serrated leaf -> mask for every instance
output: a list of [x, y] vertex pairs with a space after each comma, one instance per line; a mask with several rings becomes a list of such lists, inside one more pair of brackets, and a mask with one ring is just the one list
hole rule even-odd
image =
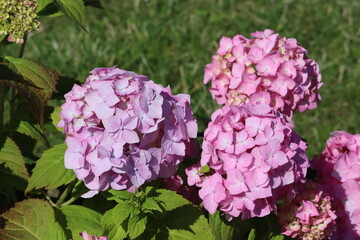
[[191, 203], [180, 195], [173, 191], [168, 190], [164, 189], [158, 189], [155, 191], [156, 195], [154, 197], [158, 200], [159, 200], [161, 205], [166, 211], [170, 211], [182, 206], [186, 205]]
[[219, 211], [216, 211], [215, 213], [209, 216], [209, 223], [212, 229], [212, 231], [217, 238], [218, 239], [227, 240], [231, 240], [233, 239], [234, 231], [234, 226], [231, 225], [227, 222], [223, 221], [224, 220], [220, 218]]
[[56, 128], [58, 131], [62, 132], [62, 128], [57, 127], [57, 125], [60, 121], [61, 120], [60, 113], [62, 111], [61, 106], [57, 106], [59, 107], [55, 107], [53, 112], [52, 112], [50, 116], [51, 116], [51, 119], [53, 124]]
[[37, 159], [36, 165], [29, 180], [29, 183], [25, 192], [28, 192], [34, 189], [46, 188], [47, 189], [56, 188], [62, 185], [67, 184], [74, 180], [76, 177], [73, 171], [65, 168], [64, 163], [64, 154], [67, 147], [65, 143], [61, 144], [55, 145], [53, 147], [45, 151], [42, 156], [38, 161]]
[[102, 216], [97, 212], [88, 208], [82, 206], [74, 205], [68, 205], [60, 208], [60, 210], [65, 216], [67, 224], [67, 228], [72, 232], [72, 240], [79, 240], [83, 239], [78, 235], [85, 230], [88, 234], [100, 236], [103, 232], [103, 228], [101, 224], [101, 220]]
[[125, 202], [122, 202], [115, 206], [113, 209], [109, 210], [103, 215], [102, 220], [102, 226], [104, 227], [104, 231], [103, 235], [107, 236], [109, 240], [114, 240], [126, 238], [127, 234], [125, 230], [122, 225], [122, 223], [130, 216], [133, 207], [129, 204]]
[[158, 234], [156, 235], [156, 239], [163, 239], [176, 240], [180, 239], [185, 240], [191, 240], [195, 239], [200, 240], [214, 240], [215, 238], [211, 232], [211, 229], [206, 218], [202, 213], [201, 210], [193, 205], [187, 205], [178, 208], [169, 213], [165, 218], [162, 218], [157, 230]]
[[147, 222], [147, 217], [143, 214], [138, 214], [133, 216], [129, 219], [128, 226], [128, 232], [130, 239], [134, 239], [141, 235], [145, 230]]
[[116, 190], [112, 189], [107, 192], [111, 194], [106, 194], [106, 192], [104, 192], [105, 197], [109, 200], [114, 200], [118, 202], [122, 202], [130, 199], [134, 194], [129, 192], [125, 190]]
[[146, 210], [151, 210], [149, 211], [153, 210], [157, 211], [162, 212], [161, 206], [160, 208], [158, 201], [157, 203], [156, 198], [152, 197], [148, 197], [142, 205], [142, 208]]
[[29, 175], [26, 168], [24, 159], [22, 155], [20, 150], [16, 144], [11, 138], [7, 138], [4, 145], [0, 151], [0, 165], [3, 164], [5, 168], [11, 171], [11, 174], [18, 176], [26, 180], [29, 180]]
[[16, 58], [8, 56], [4, 58], [9, 62], [9, 67], [13, 72], [17, 74], [17, 77], [13, 79], [0, 79], [4, 82], [17, 89], [17, 90], [28, 102], [34, 114], [35, 118], [42, 127], [44, 124], [44, 110], [47, 102], [51, 97], [56, 88], [56, 84], [59, 78], [58, 74], [55, 70], [50, 69], [39, 63], [29, 60], [21, 58]]
[[36, 199], [28, 199], [21, 202], [17, 202], [13, 208], [3, 214], [2, 217], [6, 220], [5, 225], [3, 229], [0, 229], [0, 239], [5, 240], [45, 240], [49, 239], [54, 240], [66, 240], [64, 232], [60, 226], [55, 220], [54, 212], [52, 208], [48, 202], [42, 200]]
[[55, 2], [58, 6], [61, 11], [69, 18], [73, 21], [78, 24], [86, 31], [87, 31], [86, 27], [85, 12], [85, 6], [83, 1], [81, 0], [54, 0]]
[[45, 136], [42, 134], [41, 127], [40, 129], [39, 125], [32, 125], [28, 122], [24, 121], [21, 121], [16, 131], [22, 134], [24, 134], [36, 140], [40, 140], [42, 143], [46, 144], [47, 140], [46, 142]]

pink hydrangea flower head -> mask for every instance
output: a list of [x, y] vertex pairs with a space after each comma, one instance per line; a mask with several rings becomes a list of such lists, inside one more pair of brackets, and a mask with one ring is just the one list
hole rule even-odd
[[83, 231], [83, 232], [79, 234], [83, 239], [84, 240], [107, 240], [107, 237], [103, 236], [98, 237], [94, 235], [95, 236], [90, 235], [85, 231]]
[[317, 170], [319, 182], [323, 185], [325, 190], [332, 198], [332, 204], [336, 207], [337, 223], [337, 228], [332, 239], [356, 239], [360, 238], [360, 206], [359, 202], [360, 194], [360, 134], [353, 135], [344, 131], [336, 131], [331, 134], [332, 136], [327, 140], [326, 147], [321, 156], [315, 158], [312, 163], [312, 168]]
[[336, 215], [334, 209], [331, 204], [330, 197], [321, 190], [321, 186], [310, 181], [304, 183], [300, 183], [296, 185], [297, 195], [292, 201], [287, 201], [279, 207], [277, 212], [279, 221], [282, 226], [282, 234], [298, 239], [309, 240], [307, 239], [318, 240], [327, 239], [332, 236], [332, 233], [335, 228], [335, 223]]
[[167, 178], [175, 174], [178, 166], [185, 156], [196, 153], [197, 144], [195, 139], [197, 135], [197, 123], [192, 114], [189, 95], [184, 94], [172, 95], [170, 87], [164, 88], [144, 76], [113, 67], [111, 68], [95, 68], [82, 86], [74, 85], [73, 89], [65, 95], [66, 102], [62, 105], [61, 120], [58, 125], [67, 136], [66, 141], [68, 145], [65, 155], [65, 166], [69, 169], [73, 169], [78, 178], [83, 180], [90, 191], [85, 197], [90, 197], [98, 192], [111, 188], [119, 190], [124, 189], [131, 191], [140, 186], [157, 178]]
[[[192, 166], [186, 170], [189, 184], [193, 184], [201, 187], [199, 194], [204, 203], [204, 207], [212, 214], [218, 208], [230, 217], [237, 217], [242, 213], [242, 218], [259, 217], [267, 215], [277, 208], [274, 204], [280, 191], [291, 187], [293, 183], [305, 180], [306, 170], [309, 165], [305, 151], [307, 146], [293, 130], [293, 125], [289, 123], [286, 116], [273, 109], [268, 105], [261, 103], [257, 104], [246, 104], [238, 107], [232, 106], [225, 106], [219, 109], [212, 114], [210, 123], [204, 133], [203, 150], [199, 166]], [[207, 166], [211, 169], [206, 173], [199, 173], [200, 168]]]
[[304, 48], [300, 46], [296, 39], [281, 37], [272, 30], [266, 29], [264, 32], [258, 31], [251, 34], [252, 38], [248, 39], [241, 35], [237, 35], [233, 38], [223, 37], [220, 42], [220, 47], [212, 58], [212, 62], [205, 67], [204, 82], [205, 84], [211, 81], [210, 91], [213, 97], [219, 104], [234, 105], [238, 106], [248, 102], [253, 103], [262, 102], [291, 117], [294, 111], [298, 110], [301, 112], [311, 109], [316, 108], [317, 102], [321, 100], [318, 90], [322, 86], [321, 77], [318, 64], [307, 56], [307, 52]]

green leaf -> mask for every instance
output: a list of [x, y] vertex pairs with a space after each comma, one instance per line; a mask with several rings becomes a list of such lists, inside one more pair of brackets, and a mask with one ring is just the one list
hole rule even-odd
[[[29, 178], [29, 175], [26, 168], [24, 159], [22, 155], [20, 150], [16, 144], [11, 138], [7, 138], [4, 145], [0, 151], [0, 165], [3, 164], [5, 168], [6, 172], [11, 172], [11, 174], [18, 176], [26, 180], [30, 179]], [[6, 170], [11, 170], [9, 171]]]
[[50, 69], [39, 63], [29, 60], [21, 58], [16, 58], [8, 56], [4, 58], [9, 62], [9, 67], [18, 77], [14, 79], [0, 79], [3, 81], [13, 87], [17, 89], [20, 94], [27, 100], [34, 114], [35, 119], [37, 120], [41, 127], [44, 125], [44, 115], [45, 107], [47, 102], [51, 97], [56, 88], [56, 84], [59, 78], [58, 74], [55, 70]]
[[121, 203], [122, 202], [128, 200], [132, 199], [131, 198], [134, 194], [129, 192], [125, 190], [116, 190], [112, 189], [108, 191], [106, 192], [108, 193], [104, 192], [103, 191], [103, 195], [109, 200], [114, 200]]
[[130, 218], [128, 224], [128, 232], [130, 239], [134, 239], [142, 234], [145, 230], [147, 222], [147, 218], [145, 214], [140, 214], [142, 213], [135, 215]]
[[255, 240], [256, 238], [256, 229], [252, 229], [249, 234], [248, 236], [248, 240]]
[[60, 113], [62, 110], [60, 106], [56, 107], [55, 107], [53, 112], [51, 114], [51, 119], [53, 124], [56, 128], [58, 131], [62, 132], [62, 128], [57, 127], [57, 125], [60, 121], [61, 120]]
[[176, 240], [180, 239], [184, 240], [188, 239], [189, 240], [197, 239], [198, 240], [211, 240], [215, 239], [212, 233], [209, 225], [207, 220], [199, 208], [189, 204], [178, 208], [169, 213], [165, 218], [163, 218], [158, 226], [160, 228], [156, 231], [158, 232], [156, 239], [163, 239]]
[[210, 167], [206, 164], [207, 165], [202, 166], [199, 172], [204, 173], [206, 173], [210, 171]]
[[60, 208], [60, 210], [65, 216], [67, 224], [67, 228], [71, 230], [72, 234], [72, 240], [79, 240], [83, 239], [78, 235], [85, 230], [88, 234], [100, 236], [103, 232], [103, 228], [101, 224], [101, 214], [95, 211], [85, 207], [76, 205], [68, 205]]
[[156, 197], [156, 199], [160, 201], [161, 206], [167, 211], [170, 211], [182, 206], [186, 205], [191, 203], [180, 195], [173, 191], [168, 190], [164, 189], [158, 189], [154, 192], [156, 193], [154, 197]]
[[[272, 240], [284, 240], [286, 237], [283, 235], [275, 235], [277, 236], [273, 236], [269, 239]], [[290, 237], [289, 239], [291, 239]]]
[[36, 165], [29, 180], [29, 184], [25, 192], [28, 192], [34, 189], [46, 188], [47, 189], [56, 188], [62, 185], [67, 184], [74, 180], [76, 177], [73, 171], [65, 168], [64, 163], [64, 154], [67, 147], [65, 143], [56, 145], [49, 149], [44, 152], [41, 158], [37, 160]]
[[217, 238], [218, 239], [227, 240], [231, 240], [233, 239], [234, 231], [234, 226], [225, 220], [221, 218], [220, 219], [220, 215], [219, 211], [216, 211], [215, 213], [209, 216], [209, 223], [212, 229], [212, 231]]
[[45, 144], [47, 143], [47, 141], [41, 130], [40, 126], [38, 125], [32, 125], [28, 122], [24, 121], [21, 121], [16, 131], [20, 133], [30, 137], [36, 140], [38, 140]]
[[55, 220], [54, 212], [52, 208], [48, 202], [42, 200], [36, 199], [28, 199], [21, 202], [17, 202], [14, 207], [2, 215], [6, 222], [4, 228], [0, 230], [0, 239], [5, 240], [49, 240], [47, 239], [56, 240], [66, 240], [64, 232], [60, 226]]
[[154, 197], [148, 197], [142, 205], [142, 208], [145, 210], [151, 210], [149, 211], [153, 210], [161, 212], [163, 212], [156, 198]]
[[126, 238], [127, 234], [122, 224], [130, 215], [133, 209], [133, 207], [129, 204], [125, 202], [122, 202], [117, 205], [112, 209], [108, 211], [103, 215], [102, 220], [102, 226], [104, 227], [104, 231], [103, 235], [107, 236], [109, 240], [114, 240]]
[[83, 1], [81, 0], [54, 0], [57, 5], [62, 12], [69, 18], [73, 21], [78, 24], [86, 31], [87, 31], [86, 27], [85, 12], [85, 5]]

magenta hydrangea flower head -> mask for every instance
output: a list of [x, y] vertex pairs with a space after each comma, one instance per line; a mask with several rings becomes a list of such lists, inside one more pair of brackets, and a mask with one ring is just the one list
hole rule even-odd
[[321, 156], [315, 158], [312, 163], [312, 168], [317, 171], [320, 184], [323, 184], [325, 190], [332, 198], [332, 205], [336, 208], [337, 222], [337, 228], [333, 238], [332, 239], [360, 239], [360, 206], [359, 202], [360, 196], [360, 134], [353, 135], [344, 131], [336, 131], [331, 134], [332, 136], [327, 140], [326, 147]]
[[66, 102], [62, 105], [61, 120], [58, 125], [67, 135], [66, 141], [68, 148], [65, 154], [65, 167], [74, 170], [78, 178], [83, 180], [85, 184], [90, 190], [88, 197], [100, 191], [110, 188], [131, 190], [159, 177], [167, 178], [175, 174], [179, 164], [194, 145], [193, 141], [197, 136], [197, 123], [190, 108], [190, 96], [185, 94], [172, 95], [170, 88], [164, 88], [143, 76], [113, 67], [114, 68], [95, 68], [82, 86], [74, 85], [73, 89], [65, 95]]
[[[283, 191], [285, 187], [289, 188], [294, 183], [304, 180], [309, 163], [305, 151], [307, 147], [305, 142], [292, 130], [293, 126], [287, 120], [285, 116], [275, 111], [268, 105], [262, 104], [246, 104], [238, 107], [232, 106], [225, 106], [213, 113], [209, 124], [204, 134], [203, 149], [200, 166], [193, 166], [187, 169], [189, 185], [196, 185], [201, 187], [199, 194], [207, 211], [212, 215], [217, 208], [226, 213], [228, 217], [238, 217], [241, 213], [243, 219], [257, 216], [261, 217], [267, 215], [276, 208], [274, 203], [277, 199], [279, 192]], [[211, 171], [205, 174], [199, 171], [200, 167], [205, 167], [207, 164]]]
[[211, 81], [211, 85], [210, 92], [218, 104], [235, 105], [237, 106], [248, 102], [253, 103], [265, 103], [279, 111], [291, 117], [293, 112], [296, 110], [303, 112], [308, 109], [316, 108], [317, 102], [321, 100], [318, 90], [322, 86], [321, 77], [318, 64], [307, 56], [307, 50], [300, 46], [296, 39], [282, 37], [268, 29], [263, 32], [256, 32], [251, 34], [252, 38], [248, 39], [241, 35], [237, 35], [233, 38], [223, 37], [220, 42], [220, 46], [216, 55], [213, 56], [212, 62], [205, 67], [204, 83]]
[[279, 221], [282, 226], [282, 234], [298, 239], [307, 240], [318, 240], [327, 239], [331, 236], [335, 226], [336, 215], [334, 209], [331, 205], [330, 197], [323, 192], [320, 185], [308, 180], [304, 185], [303, 183], [297, 184], [296, 189], [297, 195], [293, 200], [287, 201], [279, 207], [277, 213]]

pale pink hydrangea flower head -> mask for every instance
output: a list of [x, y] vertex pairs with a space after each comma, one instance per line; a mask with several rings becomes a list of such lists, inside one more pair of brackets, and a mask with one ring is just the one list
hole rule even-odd
[[282, 205], [278, 207], [277, 215], [282, 228], [282, 234], [298, 239], [307, 240], [318, 240], [327, 239], [331, 237], [335, 226], [336, 212], [331, 205], [330, 197], [323, 192], [320, 185], [308, 180], [304, 185], [303, 183], [297, 184], [296, 189], [297, 195], [293, 200], [287, 201]]
[[331, 134], [332, 136], [327, 140], [326, 147], [321, 156], [315, 158], [312, 163], [312, 168], [317, 171], [320, 184], [324, 186], [325, 191], [332, 197], [332, 203], [336, 210], [337, 220], [337, 228], [332, 239], [340, 240], [343, 239], [360, 239], [360, 206], [359, 202], [360, 196], [360, 134], [353, 135], [344, 131], [336, 131]]
[[[275, 202], [281, 191], [290, 191], [292, 184], [304, 180], [309, 163], [305, 151], [307, 147], [305, 142], [292, 130], [293, 126], [287, 120], [285, 116], [277, 112], [268, 105], [264, 104], [246, 104], [238, 107], [232, 106], [225, 106], [213, 113], [209, 124], [204, 134], [203, 149], [200, 165], [191, 166], [186, 170], [189, 185], [196, 185], [200, 187], [199, 196], [203, 201], [205, 209], [212, 215], [218, 208], [230, 218], [237, 217], [241, 214], [243, 219], [268, 215], [271, 211], [276, 210]], [[211, 168], [207, 174], [201, 172], [200, 168], [207, 165]]]
[[185, 94], [173, 95], [169, 87], [165, 88], [151, 81], [147, 77], [113, 67], [114, 68], [95, 68], [82, 86], [74, 85], [73, 89], [65, 95], [66, 102], [62, 106], [60, 126], [67, 135], [66, 141], [68, 148], [65, 154], [65, 168], [73, 169], [78, 178], [84, 181], [85, 185], [91, 190], [85, 197], [89, 197], [101, 191], [111, 188], [119, 190], [124, 189], [131, 191], [147, 182], [160, 178], [167, 178], [175, 174], [179, 164], [189, 152], [189, 148], [194, 149], [194, 140], [197, 136], [197, 123], [190, 108], [190, 96]]
[[318, 64], [307, 56], [307, 50], [300, 46], [296, 39], [283, 37], [271, 30], [268, 29], [263, 32], [259, 31], [251, 34], [252, 38], [248, 39], [241, 35], [237, 35], [232, 38], [224, 37], [220, 40], [220, 46], [216, 54], [212, 58], [212, 62], [205, 67], [204, 83], [211, 81], [211, 85], [210, 92], [218, 104], [235, 105], [237, 106], [248, 102], [253, 103], [265, 103], [285, 114], [291, 117], [295, 110], [302, 112], [307, 110], [316, 108], [317, 102], [321, 100], [318, 90], [322, 86], [321, 77]]

